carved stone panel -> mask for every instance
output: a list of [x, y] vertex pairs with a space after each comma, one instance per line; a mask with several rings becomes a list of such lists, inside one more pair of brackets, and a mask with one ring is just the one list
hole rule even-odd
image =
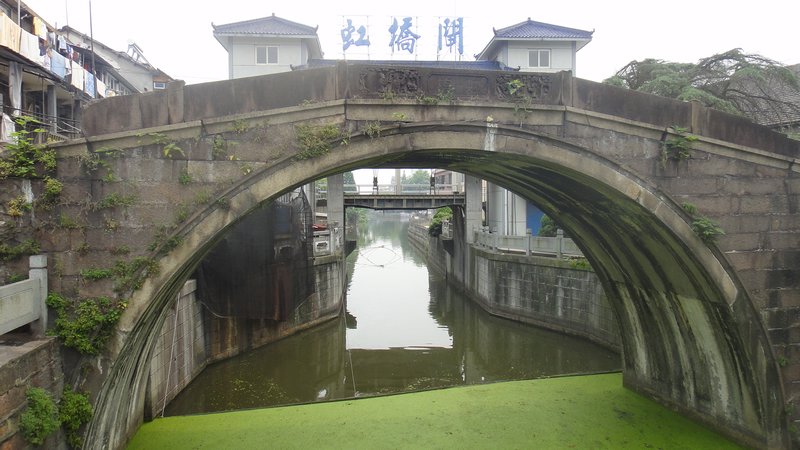
[[527, 98], [534, 100], [543, 98], [550, 92], [551, 84], [551, 77], [547, 74], [504, 74], [496, 76], [496, 94], [499, 99], [511, 101]]
[[401, 96], [416, 96], [420, 89], [420, 75], [416, 70], [410, 69], [376, 68], [368, 68], [361, 71], [359, 79], [359, 86], [361, 93], [365, 95], [374, 94], [378, 95], [386, 93]]

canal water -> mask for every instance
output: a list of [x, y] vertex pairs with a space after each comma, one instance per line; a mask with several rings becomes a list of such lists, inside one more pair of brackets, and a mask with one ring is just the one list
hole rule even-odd
[[349, 273], [346, 309], [337, 319], [267, 346], [207, 367], [167, 408], [166, 415], [182, 415], [375, 395], [449, 386], [618, 370], [621, 364], [618, 355], [588, 341], [491, 316], [468, 300], [438, 275], [429, 271], [422, 256], [410, 244], [407, 238], [408, 215], [371, 213], [368, 227], [360, 233], [358, 249], [348, 257]]

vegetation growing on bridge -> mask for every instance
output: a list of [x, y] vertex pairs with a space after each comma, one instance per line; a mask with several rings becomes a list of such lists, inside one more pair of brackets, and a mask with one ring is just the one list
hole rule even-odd
[[43, 388], [33, 387], [26, 390], [27, 403], [28, 402], [26, 411], [20, 416], [20, 427], [26, 440], [33, 445], [42, 445], [47, 437], [55, 431], [59, 427], [58, 409], [51, 395]]
[[348, 138], [348, 134], [339, 128], [337, 124], [317, 125], [300, 124], [295, 127], [296, 136], [299, 146], [299, 150], [295, 158], [297, 160], [303, 160], [316, 158], [327, 154], [331, 149], [333, 144], [338, 141], [340, 145], [346, 145], [349, 143]]
[[692, 221], [691, 225], [693, 230], [701, 239], [705, 244], [712, 244], [720, 236], [725, 234], [724, 230], [717, 224], [706, 216], [700, 215], [695, 205], [688, 203], [683, 203], [682, 208], [692, 217]]
[[0, 243], [0, 261], [10, 261], [26, 255], [34, 255], [40, 252], [40, 244], [36, 241], [32, 239], [28, 239], [16, 245], [11, 245], [5, 242]]
[[53, 332], [62, 342], [67, 347], [73, 348], [82, 354], [95, 355], [100, 353], [111, 336], [118, 321], [127, 305], [125, 301], [112, 299], [108, 297], [101, 297], [69, 299], [56, 292], [51, 292], [46, 299], [47, 305], [55, 311], [57, 316]]
[[688, 129], [673, 125], [672, 129], [674, 133], [671, 137], [667, 138], [667, 131], [662, 138], [662, 157], [661, 155], [662, 166], [665, 166], [668, 160], [678, 161], [690, 159], [692, 156], [691, 152], [693, 145], [698, 139], [698, 137], [687, 133]]
[[82, 437], [79, 431], [80, 427], [89, 421], [92, 415], [93, 411], [86, 394], [77, 393], [67, 386], [63, 392], [61, 399], [57, 405], [53, 399], [52, 395], [42, 388], [32, 387], [26, 391], [28, 406], [26, 412], [21, 415], [20, 425], [24, 437], [30, 444], [41, 445], [59, 426], [63, 426], [66, 434], [68, 444], [73, 448], [81, 448], [83, 443]]

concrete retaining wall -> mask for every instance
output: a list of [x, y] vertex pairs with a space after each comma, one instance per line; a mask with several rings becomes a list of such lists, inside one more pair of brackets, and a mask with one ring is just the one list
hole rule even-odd
[[[56, 401], [61, 397], [64, 380], [58, 342], [53, 338], [16, 343], [5, 340], [0, 346], [0, 449], [9, 450], [30, 448], [19, 429], [19, 420], [27, 405], [26, 390], [31, 387], [40, 387], [51, 393]], [[55, 449], [67, 448], [63, 434], [60, 430], [45, 441], [42, 448]], [[11, 339], [7, 335], [5, 339]]]
[[[593, 271], [572, 267], [568, 261], [547, 257], [501, 254], [464, 245], [453, 245], [453, 254], [448, 253], [440, 239], [428, 236], [424, 227], [411, 225], [409, 229], [409, 236], [412, 243], [426, 255], [431, 267], [444, 274], [470, 297], [491, 314], [586, 338], [616, 351], [620, 351], [620, 339], [616, 322], [599, 280]], [[467, 264], [461, 263], [462, 258], [468, 258]]]
[[145, 414], [150, 418], [160, 415], [166, 405], [176, 396], [209, 364], [270, 343], [335, 317], [339, 312], [343, 302], [344, 276], [344, 263], [340, 254], [316, 258], [313, 268], [315, 279], [315, 292], [296, 308], [291, 318], [283, 322], [253, 320], [231, 317], [215, 317], [197, 300], [195, 279], [187, 281], [173, 307], [168, 311], [151, 359], [150, 377], [145, 408]]
[[204, 369], [207, 363], [206, 338], [203, 323], [202, 305], [196, 300], [196, 280], [188, 280], [185, 284], [172, 308], [165, 313], [165, 321], [151, 358], [150, 381], [145, 412], [152, 417], [160, 414], [164, 407]]

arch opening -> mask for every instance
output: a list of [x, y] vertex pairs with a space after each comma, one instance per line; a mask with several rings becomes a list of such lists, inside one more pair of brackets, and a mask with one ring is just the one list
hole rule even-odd
[[[123, 321], [113, 376], [108, 376], [97, 400], [99, 414], [90, 427], [90, 437], [106, 442], [120, 442], [137, 423], [148, 372], [145, 368], [164, 309], [200, 260], [229, 227], [259, 205], [313, 179], [358, 168], [391, 167], [444, 168], [488, 180], [535, 203], [573, 235], [602, 282], [620, 327], [626, 386], [649, 395], [703, 421], [740, 440], [762, 446], [785, 441], [785, 425], [780, 421], [783, 395], [780, 390], [779, 376], [764, 330], [754, 326], [759, 316], [722, 256], [695, 237], [680, 207], [636, 176], [588, 150], [549, 137], [516, 129], [498, 128], [488, 132], [485, 125], [405, 126], [377, 138], [355, 137], [346, 148], [312, 160], [282, 162], [252, 175], [228, 191], [230, 206], [226, 210], [210, 208], [184, 227], [185, 243], [162, 262], [167, 269], [139, 291]], [[494, 144], [487, 149], [487, 134], [493, 134]], [[118, 401], [123, 393], [132, 401]]]

